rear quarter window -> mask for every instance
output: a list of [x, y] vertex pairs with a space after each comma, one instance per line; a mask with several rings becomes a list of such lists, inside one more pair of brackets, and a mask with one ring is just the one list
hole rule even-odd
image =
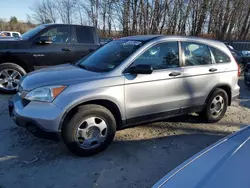
[[13, 35], [12, 33], [13, 37], [18, 38], [19, 36], [19, 34], [17, 33], [13, 33]]
[[218, 49], [214, 48], [215, 47], [210, 47], [211, 50], [215, 59], [216, 63], [228, 63], [230, 62], [230, 58], [223, 52]]

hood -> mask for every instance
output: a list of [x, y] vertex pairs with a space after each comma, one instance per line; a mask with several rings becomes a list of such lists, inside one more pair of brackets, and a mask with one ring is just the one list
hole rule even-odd
[[97, 79], [101, 77], [104, 77], [104, 73], [100, 73], [88, 71], [70, 64], [66, 64], [64, 65], [56, 66], [38, 70], [30, 73], [25, 76], [22, 80], [20, 84], [22, 86], [23, 90], [27, 90], [28, 91], [38, 87], [49, 85], [70, 85], [76, 83]]
[[197, 154], [193, 157], [186, 161], [171, 172], [162, 179], [155, 185], [152, 187], [171, 188], [181, 187], [192, 188], [220, 188], [224, 187], [229, 188], [233, 188], [237, 187], [244, 188], [249, 188], [250, 186], [249, 176], [250, 172], [250, 127], [245, 128], [245, 129], [214, 144], [208, 148]]

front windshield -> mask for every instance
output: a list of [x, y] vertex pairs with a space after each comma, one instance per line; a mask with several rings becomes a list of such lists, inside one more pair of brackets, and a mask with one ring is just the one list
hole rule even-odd
[[21, 38], [22, 36], [22, 39], [28, 39], [32, 37], [45, 28], [45, 26], [43, 25], [39, 25], [41, 26], [38, 26], [28, 31], [23, 34], [22, 34]]
[[142, 42], [138, 41], [124, 40], [118, 40], [111, 42], [101, 48], [92, 54], [81, 60], [77, 63], [79, 66], [88, 70], [98, 72], [106, 72], [110, 71], [114, 69], [118, 66], [136, 50], [142, 45]]

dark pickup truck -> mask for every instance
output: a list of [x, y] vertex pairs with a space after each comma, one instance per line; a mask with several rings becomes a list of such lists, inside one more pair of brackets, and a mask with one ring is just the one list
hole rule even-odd
[[0, 38], [0, 90], [4, 92], [11, 93], [16, 92], [20, 79], [27, 73], [39, 68], [61, 64], [74, 62], [80, 59], [96, 49], [99, 48], [100, 44], [99, 38], [96, 29], [93, 27], [76, 25], [56, 24], [45, 24], [36, 27], [23, 34], [21, 38], [15, 39], [8, 39]]

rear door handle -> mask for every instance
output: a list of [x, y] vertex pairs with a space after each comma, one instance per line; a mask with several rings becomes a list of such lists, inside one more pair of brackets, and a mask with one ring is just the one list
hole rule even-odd
[[169, 75], [169, 76], [174, 77], [182, 74], [179, 72], [171, 72]]
[[65, 51], [71, 51], [71, 49], [69, 48], [63, 48], [60, 50]]
[[210, 71], [208, 72], [214, 72], [218, 70], [216, 68], [212, 68], [208, 70]]

